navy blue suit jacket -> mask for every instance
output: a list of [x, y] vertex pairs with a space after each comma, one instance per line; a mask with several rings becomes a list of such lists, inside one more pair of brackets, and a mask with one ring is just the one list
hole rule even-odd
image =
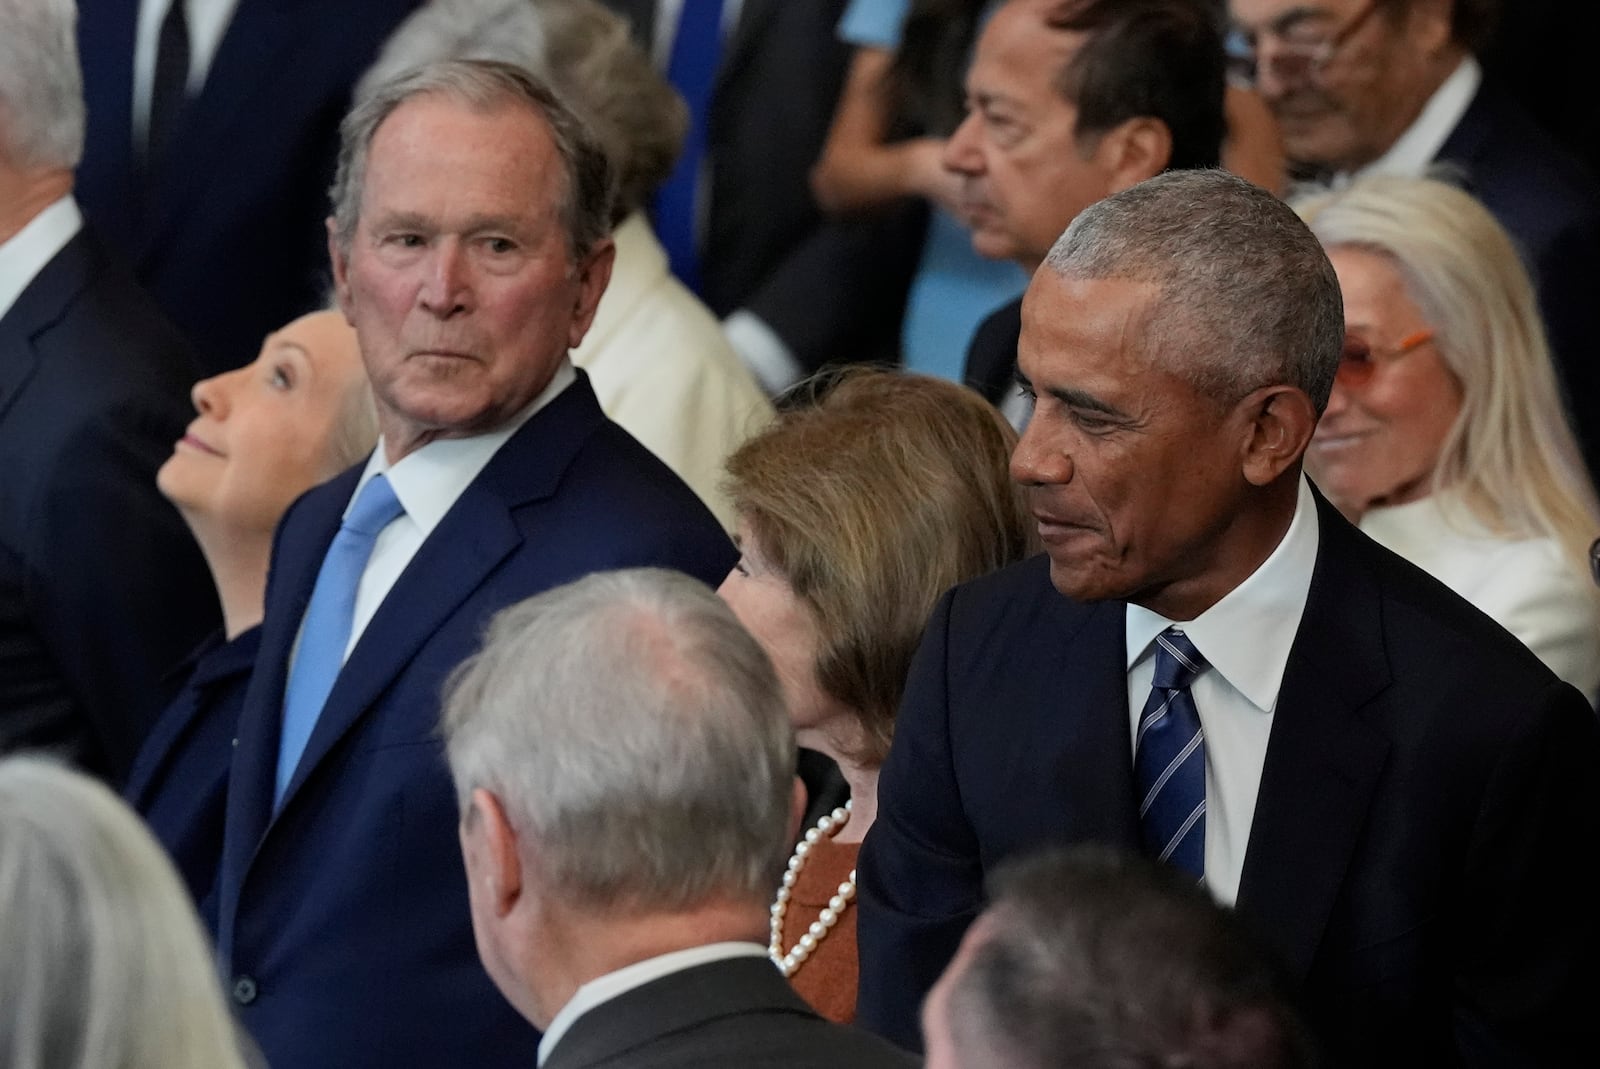
[[221, 619], [210, 575], [182, 517], [157, 491], [154, 476], [193, 413], [185, 398], [195, 378], [194, 363], [175, 329], [86, 229], [73, 238], [34, 278], [0, 321], [0, 749], [49, 747], [120, 783], [163, 701], [162, 679]]
[[1435, 159], [1463, 171], [1464, 187], [1480, 199], [1516, 241], [1533, 276], [1559, 374], [1567, 391], [1576, 431], [1591, 473], [1600, 475], [1600, 362], [1595, 351], [1600, 319], [1596, 314], [1595, 285], [1600, 276], [1600, 187], [1593, 176], [1491, 82], [1484, 83]]
[[[1591, 885], [1572, 868], [1600, 833], [1600, 728], [1582, 695], [1557, 679], [1514, 638], [1432, 578], [1369, 540], [1319, 501], [1321, 539], [1309, 596], [1280, 689], [1237, 899], [1238, 913], [1281, 958], [1336, 1065], [1566, 1065], [1586, 1046], [1600, 938]], [[918, 1005], [982, 904], [984, 874], [1006, 858], [1052, 844], [1092, 842], [1139, 850], [1125, 667], [1124, 605], [1070, 601], [1051, 586], [1047, 558], [1040, 557], [956, 588], [939, 604], [914, 663], [879, 791], [880, 809], [859, 857], [860, 1022], [902, 1043], [915, 1044]]]
[[576, 382], [527, 422], [493, 458], [417, 552], [350, 654], [275, 815], [272, 800], [287, 661], [320, 565], [360, 474], [357, 468], [301, 497], [280, 525], [267, 592], [261, 651], [241, 718], [227, 801], [227, 828], [218, 888], [218, 952], [241, 1018], [273, 1066], [388, 1069], [399, 1065], [525, 1068], [534, 1062], [538, 1035], [497, 992], [476, 957], [457, 831], [458, 808], [437, 732], [442, 687], [451, 670], [477, 647], [491, 614], [507, 605], [593, 571], [648, 565], [678, 569], [709, 583], [721, 582], [737, 555], [713, 516], [670, 470], [603, 415], [582, 372]]
[[168, 852], [208, 924], [214, 927], [215, 905], [214, 886], [222, 847], [232, 746], [251, 671], [259, 650], [260, 628], [250, 628], [228, 642], [218, 632], [184, 665], [181, 689], [154, 724], [129, 774], [124, 794]]
[[140, 281], [194, 343], [208, 375], [252, 360], [265, 334], [324, 303], [329, 284], [324, 223], [338, 145], [338, 129], [354, 85], [388, 34], [420, 0], [373, 0], [333, 4], [310, 0], [240, 0], [200, 92], [181, 115], [164, 156], [147, 176], [132, 138], [133, 55], [139, 0], [79, 0], [79, 42], [88, 115], [85, 150], [76, 174], [80, 201], [109, 243], [131, 262]]

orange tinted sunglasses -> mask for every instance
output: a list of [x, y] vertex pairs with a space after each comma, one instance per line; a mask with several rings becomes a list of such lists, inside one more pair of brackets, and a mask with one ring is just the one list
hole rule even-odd
[[1348, 388], [1360, 388], [1369, 383], [1378, 367], [1395, 361], [1433, 340], [1435, 331], [1424, 328], [1407, 335], [1391, 348], [1379, 348], [1352, 334], [1347, 334], [1336, 375], [1337, 383]]

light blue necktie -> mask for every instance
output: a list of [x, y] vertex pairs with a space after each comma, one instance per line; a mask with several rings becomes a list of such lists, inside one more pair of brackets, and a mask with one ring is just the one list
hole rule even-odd
[[303, 621], [298, 651], [286, 686], [273, 806], [280, 804], [343, 663], [352, 628], [357, 588], [380, 532], [404, 511], [386, 477], [379, 473], [363, 487], [325, 555]]
[[685, 0], [668, 62], [667, 77], [688, 105], [690, 122], [681, 153], [671, 174], [656, 193], [654, 219], [657, 233], [667, 251], [672, 270], [685, 285], [698, 292], [700, 284], [698, 252], [699, 188], [704, 161], [708, 151], [710, 110], [722, 48], [722, 0]]
[[1159, 634], [1152, 691], [1141, 714], [1136, 740], [1134, 777], [1140, 803], [1141, 830], [1147, 854], [1193, 875], [1198, 880], [1204, 876], [1205, 811], [1205, 752], [1202, 727], [1188, 687], [1208, 664], [1182, 631], [1171, 627]]

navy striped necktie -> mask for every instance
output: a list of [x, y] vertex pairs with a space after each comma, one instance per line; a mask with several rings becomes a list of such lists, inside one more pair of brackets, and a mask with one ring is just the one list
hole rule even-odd
[[1193, 875], [1198, 880], [1204, 876], [1205, 811], [1206, 807], [1205, 752], [1202, 728], [1189, 686], [1209, 666], [1182, 631], [1170, 627], [1158, 636], [1153, 686], [1140, 717], [1135, 745], [1134, 776], [1139, 801], [1142, 837], [1147, 854]]

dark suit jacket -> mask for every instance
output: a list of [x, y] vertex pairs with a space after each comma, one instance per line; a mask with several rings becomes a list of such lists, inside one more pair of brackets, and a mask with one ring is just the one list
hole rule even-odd
[[713, 962], [677, 972], [626, 992], [578, 1017], [552, 1050], [542, 1069], [703, 1069], [760, 1065], [772, 1069], [911, 1069], [918, 1061], [874, 1036], [823, 1019], [803, 1001], [773, 965], [765, 959], [746, 957]]
[[437, 732], [441, 692], [449, 672], [478, 646], [491, 614], [511, 603], [596, 570], [649, 565], [676, 568], [709, 583], [721, 582], [737, 555], [715, 519], [676, 475], [603, 415], [582, 372], [577, 381], [520, 429], [473, 482], [419, 550], [369, 624], [339, 675], [277, 814], [272, 803], [286, 665], [319, 568], [360, 474], [356, 468], [301, 497], [280, 524], [267, 592], [260, 657], [246, 698], [228, 792], [225, 843], [218, 889], [218, 952], [241, 1017], [272, 1065], [298, 1069], [415, 1066], [531, 1066], [539, 1037], [496, 992], [476, 956], [457, 836], [457, 803]]
[[260, 647], [259, 626], [224, 642], [220, 632], [207, 641], [181, 670], [182, 689], [156, 721], [131, 769], [123, 797], [146, 821], [151, 831], [167, 850], [194, 899], [211, 926], [215, 927], [215, 880], [222, 849], [228, 780], [237, 726], [252, 668]]
[[[1600, 945], [1592, 888], [1572, 867], [1600, 831], [1600, 729], [1586, 702], [1498, 626], [1424, 573], [1373, 543], [1319, 500], [1321, 540], [1308, 600], [1278, 697], [1237, 902], [1238, 913], [1282, 959], [1335, 1062], [1354, 1065], [1563, 1065], [1592, 1046], [1593, 971]], [[860, 1023], [900, 1041], [914, 1040], [917, 1006], [982, 903], [983, 875], [1003, 859], [1047, 845], [1092, 841], [1138, 850], [1125, 667], [1124, 605], [1075, 603], [1055, 592], [1041, 557], [956, 588], [939, 604], [911, 672], [893, 746], [880, 780], [880, 810], [859, 858]]]
[[1485, 82], [1435, 160], [1464, 170], [1464, 186], [1484, 203], [1517, 242], [1535, 279], [1541, 308], [1560, 375], [1568, 395], [1575, 426], [1590, 472], [1600, 475], [1600, 361], [1595, 354], [1595, 337], [1600, 328], [1594, 296], [1595, 279], [1600, 278], [1600, 188], [1586, 169], [1542, 131], [1533, 120], [1491, 82]]
[[1021, 297], [992, 313], [981, 322], [968, 347], [963, 375], [964, 382], [997, 406], [1016, 382], [1017, 348], [1020, 336]]
[[166, 152], [148, 178], [132, 140], [133, 56], [138, 0], [79, 0], [79, 42], [88, 115], [85, 150], [77, 174], [80, 202], [111, 244], [134, 265], [137, 277], [197, 346], [208, 375], [252, 360], [266, 333], [324, 303], [329, 283], [324, 222], [338, 144], [338, 125], [348, 107], [350, 91], [392, 29], [420, 0], [378, 0], [333, 4], [310, 0], [240, 0], [200, 92], [180, 118]]
[[[920, 205], [907, 204], [869, 219], [826, 220], [811, 195], [808, 175], [826, 139], [852, 51], [835, 34], [846, 0], [746, 0], [725, 44], [711, 108], [708, 151], [712, 162], [707, 227], [701, 258], [703, 298], [719, 317], [746, 308], [771, 327], [807, 371], [837, 360], [892, 359], [897, 351], [900, 314], [921, 247], [927, 217]], [[653, 39], [658, 0], [603, 0], [633, 23], [635, 37], [649, 49]]]
[[155, 475], [193, 413], [186, 400], [196, 370], [178, 333], [86, 230], [74, 237], [35, 277], [0, 321], [0, 751], [29, 747], [54, 747], [90, 769], [120, 782], [163, 701], [162, 678], [220, 621], [209, 572], [176, 509], [155, 490]]

